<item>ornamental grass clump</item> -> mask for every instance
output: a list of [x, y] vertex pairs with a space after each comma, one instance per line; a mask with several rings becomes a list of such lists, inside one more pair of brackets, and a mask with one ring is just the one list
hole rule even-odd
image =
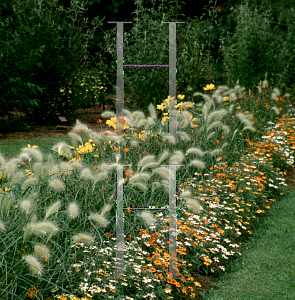
[[[233, 89], [221, 86], [210, 96], [205, 93], [213, 90], [215, 85], [206, 86], [203, 96], [204, 100], [197, 108], [194, 102], [176, 103], [177, 113], [177, 137], [168, 136], [168, 116], [166, 112], [161, 120], [157, 120], [154, 106], [150, 104], [148, 118], [141, 112], [124, 110], [126, 116], [119, 120], [125, 125], [124, 132], [117, 132], [114, 112], [104, 112], [111, 118], [107, 124], [115, 130], [95, 133], [79, 121], [69, 135], [75, 146], [59, 143], [52, 148], [56, 155], [49, 155], [46, 162], [40, 161], [35, 152], [24, 150], [14, 162], [14, 167], [8, 168], [3, 157], [0, 170], [4, 174], [11, 172], [2, 181], [0, 233], [3, 239], [15, 248], [13, 255], [10, 247], [3, 251], [3, 258], [11, 271], [2, 287], [7, 297], [16, 292], [24, 299], [33, 288], [45, 297], [50, 297], [71, 294], [81, 298], [88, 295], [102, 299], [121, 297], [125, 299], [172, 299], [176, 297], [194, 298], [202, 289], [201, 276], [225, 272], [229, 258], [239, 255], [239, 242], [251, 232], [253, 221], [266, 211], [276, 199], [265, 196], [284, 193], [284, 169], [292, 164], [294, 144], [290, 134], [277, 134], [279, 127], [270, 127], [269, 121], [284, 126], [283, 131], [291, 127], [293, 120], [286, 121], [284, 115], [280, 124], [275, 108], [267, 117], [265, 113], [261, 123], [256, 114], [255, 106], [249, 104], [252, 100], [238, 85]], [[182, 165], [176, 170], [177, 222], [177, 275], [183, 279], [169, 279], [169, 180], [172, 175], [169, 167], [172, 163]], [[117, 186], [124, 185], [124, 279], [113, 279], [116, 269], [116, 198]], [[274, 106], [281, 112], [287, 111], [284, 102], [265, 97], [264, 111]], [[123, 181], [118, 181], [117, 164], [123, 164]], [[270, 137], [258, 141], [254, 139], [258, 127], [262, 136]], [[26, 171], [19, 168], [23, 160], [29, 160]], [[157, 109], [169, 109], [169, 103], [167, 99]], [[79, 132], [87, 133], [87, 140], [84, 144]], [[185, 95], [179, 95], [178, 99], [184, 100]], [[282, 170], [276, 165], [281, 161]]]

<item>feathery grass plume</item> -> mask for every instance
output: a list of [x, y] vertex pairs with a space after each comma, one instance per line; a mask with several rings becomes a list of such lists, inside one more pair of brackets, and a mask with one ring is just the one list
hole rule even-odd
[[170, 155], [168, 150], [165, 150], [161, 155], [158, 161], [158, 164], [160, 164], [167, 159]]
[[2, 166], [6, 164], [6, 161], [3, 155], [0, 153], [0, 166]]
[[183, 112], [182, 110], [181, 116], [186, 119], [189, 120], [192, 118], [192, 115], [189, 111], [185, 110]]
[[9, 211], [9, 210], [15, 201], [15, 198], [13, 194], [11, 193], [9, 194], [5, 194], [3, 200], [2, 198], [1, 207], [2, 212], [6, 212]]
[[94, 142], [95, 144], [99, 144], [100, 145], [102, 140], [101, 137], [101, 135], [96, 132], [91, 132], [90, 137]]
[[149, 163], [154, 162], [153, 159], [154, 161], [155, 156], [153, 155], [147, 155], [145, 156], [138, 162], [138, 166], [143, 166]]
[[61, 203], [62, 202], [58, 201], [49, 206], [46, 210], [45, 220], [52, 215], [57, 212], [58, 212], [59, 208], [60, 210]]
[[25, 255], [27, 256], [23, 256], [23, 261], [24, 259], [29, 266], [29, 267], [32, 272], [33, 273], [39, 276], [42, 276], [43, 271], [44, 272], [42, 264], [39, 261], [34, 255]]
[[100, 172], [94, 176], [93, 183], [93, 187], [92, 189], [94, 190], [95, 185], [99, 182], [107, 179], [108, 173], [105, 171], [101, 172]]
[[117, 135], [109, 136], [108, 134], [107, 139], [107, 144], [109, 140], [110, 141], [118, 143], [116, 144], [121, 144], [123, 141], [124, 140], [121, 136]]
[[131, 142], [131, 146], [135, 148], [136, 146], [137, 148], [139, 144], [138, 141], [134, 140], [132, 141]]
[[138, 214], [148, 226], [149, 226], [155, 223], [156, 220], [153, 215], [150, 211], [143, 211], [139, 214]]
[[23, 169], [21, 170], [17, 171], [19, 172], [14, 173], [10, 179], [10, 182], [13, 184], [19, 183], [23, 180], [22, 179], [26, 177], [25, 171]]
[[139, 182], [135, 183], [131, 182], [130, 181], [131, 187], [136, 187], [144, 191], [148, 188], [147, 187], [146, 184], [144, 184]]
[[130, 118], [131, 118], [132, 113], [128, 110], [126, 109], [121, 110], [125, 113], [124, 114], [128, 115], [126, 116]]
[[198, 168], [199, 169], [204, 169], [205, 167], [205, 163], [203, 161], [197, 160], [193, 160], [190, 162], [190, 166], [193, 166]]
[[190, 198], [191, 197], [191, 193], [190, 189], [185, 189], [180, 195], [179, 197], [182, 198]]
[[169, 179], [169, 168], [163, 166], [159, 168], [153, 170], [153, 173], [155, 173], [159, 175], [160, 176], [165, 179]]
[[71, 153], [70, 148], [69, 150], [69, 145], [67, 143], [63, 142], [60, 142], [58, 143], [52, 147], [53, 152], [54, 151], [57, 151], [59, 155], [61, 155], [65, 153], [70, 155]]
[[230, 93], [229, 98], [230, 102], [234, 101], [236, 96], [235, 92], [231, 92], [233, 93]]
[[78, 233], [80, 234], [75, 235], [72, 237], [73, 241], [74, 244], [81, 243], [86, 244], [84, 245], [89, 245], [93, 243], [95, 241], [95, 237], [91, 235], [83, 233]]
[[257, 86], [259, 94], [260, 93], [261, 95], [262, 90], [263, 89], [259, 86]]
[[79, 215], [80, 210], [78, 204], [74, 202], [73, 202], [71, 203], [70, 203], [67, 209], [68, 216], [70, 219], [74, 219], [78, 217]]
[[161, 183], [159, 182], [153, 182], [152, 185], [152, 192], [154, 192], [157, 188], [158, 190], [161, 186]]
[[98, 226], [104, 227], [108, 227], [106, 226], [110, 223], [109, 222], [103, 215], [96, 213], [97, 214], [91, 213], [89, 217], [90, 220], [93, 221], [94, 221], [100, 225]]
[[61, 162], [59, 165], [59, 167], [60, 171], [66, 173], [64, 174], [69, 175], [73, 170], [72, 164], [70, 164], [67, 162]]
[[145, 165], [142, 167], [141, 171], [142, 173], [145, 169], [149, 168], [153, 168], [159, 165], [157, 162], [152, 162], [150, 163], [149, 163]]
[[14, 158], [12, 159], [6, 163], [6, 164], [4, 168], [5, 172], [10, 175], [16, 173], [18, 169], [17, 165], [22, 161], [18, 158]]
[[209, 102], [211, 100], [209, 96], [201, 93], [199, 92], [197, 92], [193, 94], [194, 97], [198, 96], [202, 96], [203, 97], [205, 101]]
[[142, 180], [146, 181], [149, 180], [151, 176], [147, 173], [136, 173], [138, 174], [134, 174], [130, 179], [130, 182], [139, 181], [144, 181]]
[[111, 210], [112, 206], [113, 205], [107, 204], [102, 208], [101, 215], [104, 216], [105, 216], [105, 214]]
[[199, 204], [197, 200], [192, 199], [188, 199], [186, 200], [186, 204], [194, 213], [198, 214], [202, 209], [201, 205]]
[[141, 127], [140, 126], [145, 124], [146, 122], [145, 117], [144, 119], [144, 114], [143, 116], [139, 114], [138, 114], [134, 122], [134, 126], [137, 128]]
[[77, 134], [73, 132], [69, 132], [68, 134], [74, 141], [78, 141], [82, 144], [83, 144], [83, 140], [82, 140], [81, 136], [80, 136]]
[[110, 111], [106, 111], [102, 113], [101, 116], [101, 117], [106, 118], [111, 118], [116, 117], [116, 114]]
[[49, 171], [49, 175], [53, 178], [55, 178], [59, 176], [60, 174], [60, 172], [59, 165], [54, 165]]
[[205, 103], [202, 108], [202, 111], [204, 119], [207, 120], [208, 116], [209, 108], [207, 103]]
[[55, 178], [54, 179], [50, 179], [48, 182], [49, 187], [54, 190], [61, 191], [65, 189], [65, 185], [63, 181], [59, 179]]
[[220, 121], [216, 121], [212, 123], [207, 127], [207, 131], [209, 131], [217, 127], [222, 127], [222, 123]]
[[24, 151], [17, 157], [22, 161], [29, 161], [29, 163], [32, 159], [31, 155], [29, 155], [29, 153]]
[[51, 153], [47, 156], [47, 164], [51, 169], [55, 164], [56, 163], [54, 158]]
[[43, 259], [49, 259], [50, 255], [50, 251], [48, 247], [42, 244], [35, 244], [34, 247], [35, 252]]
[[208, 134], [207, 138], [207, 142], [208, 141], [215, 136], [216, 133], [214, 132], [210, 132], [212, 133]]
[[175, 151], [173, 155], [170, 158], [170, 164], [180, 164], [184, 158], [184, 153], [183, 155], [182, 151], [178, 150], [179, 151]]
[[228, 146], [228, 142], [225, 142], [222, 146], [221, 150], [222, 148], [222, 150], [226, 147]]
[[24, 213], [29, 214], [31, 211], [32, 206], [33, 206], [32, 202], [26, 199], [21, 201], [20, 202], [19, 204], [21, 209]]
[[80, 174], [80, 178], [87, 180], [94, 180], [94, 178], [91, 170], [89, 169], [91, 168], [87, 168], [87, 167], [83, 169]]
[[30, 155], [38, 161], [40, 162], [43, 161], [43, 155], [41, 151], [39, 149], [35, 148], [28, 148], [22, 151], [25, 153], [28, 153]]
[[257, 129], [252, 126], [245, 126], [242, 131], [249, 130], [253, 132], [257, 131], [255, 130]]
[[[153, 125], [155, 124], [155, 120], [150, 117], [147, 117], [146, 122], [147, 120], [148, 125], [152, 126]], [[147, 126], [146, 127], [147, 129]]]
[[188, 126], [188, 124], [190, 124], [189, 120], [185, 119], [181, 120], [181, 121], [177, 123], [177, 127], [181, 128], [182, 129]]
[[4, 232], [6, 231], [4, 222], [2, 221], [0, 221], [0, 229], [3, 233]]
[[247, 119], [243, 113], [236, 113], [236, 115], [242, 123], [246, 126], [250, 126], [252, 125], [250, 121]]
[[229, 126], [224, 124], [222, 126], [223, 131], [226, 131], [224, 132], [229, 133], [231, 130]]
[[231, 104], [228, 109], [228, 112], [231, 114], [232, 113], [235, 106], [235, 104]]
[[76, 133], [76, 132], [80, 133], [84, 133], [89, 134], [92, 130], [89, 129], [86, 125], [82, 123], [81, 123], [77, 118], [76, 123], [74, 127], [71, 132]]
[[148, 107], [149, 113], [150, 113], [150, 117], [155, 120], [157, 119], [157, 113], [155, 107], [151, 102]]
[[215, 149], [211, 151], [210, 154], [212, 156], [218, 155], [222, 150], [223, 149]]
[[47, 164], [43, 166], [42, 167], [41, 171], [41, 175], [44, 179], [47, 175], [48, 177], [49, 172], [48, 167], [50, 166]]
[[206, 153], [201, 150], [201, 149], [193, 147], [191, 148], [190, 148], [187, 150], [185, 155], [192, 154], [198, 155], [202, 157], [202, 156]]
[[219, 109], [221, 110], [216, 110], [210, 113], [207, 119], [206, 118], [207, 125], [211, 124], [214, 119], [217, 119], [214, 121], [220, 121], [222, 117], [223, 117], [228, 114], [227, 110], [223, 109]]
[[52, 234], [56, 233], [59, 229], [53, 222], [47, 221], [43, 221], [39, 222], [32, 222], [28, 224], [27, 224], [26, 228], [30, 230], [32, 232], [36, 234], [44, 234], [42, 235], [48, 234]]
[[71, 165], [74, 170], [81, 170], [83, 167], [83, 165], [79, 162], [72, 162]]
[[23, 183], [21, 187], [22, 191], [24, 191], [29, 187], [33, 185], [37, 184], [38, 181], [37, 178], [33, 177], [26, 179]]
[[187, 133], [186, 132], [179, 131], [177, 132], [177, 136], [178, 136], [182, 139], [180, 140], [186, 141], [190, 141], [191, 139]]
[[163, 139], [163, 141], [167, 141], [172, 144], [175, 144], [176, 142], [176, 140], [174, 136], [168, 134], [166, 135], [162, 135]]
[[34, 163], [33, 168], [33, 172], [37, 175], [39, 175], [40, 174], [42, 169], [43, 163], [39, 162], [35, 162], [37, 163]]
[[272, 111], [273, 109], [276, 114], [280, 114], [280, 113], [279, 109], [275, 106], [274, 105], [271, 109]]
[[268, 80], [264, 80], [262, 84], [264, 86], [267, 88], [269, 85], [268, 84]]

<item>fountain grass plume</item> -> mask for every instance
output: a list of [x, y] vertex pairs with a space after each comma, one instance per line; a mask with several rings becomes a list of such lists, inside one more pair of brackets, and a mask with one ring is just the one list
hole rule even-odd
[[65, 189], [65, 185], [63, 181], [59, 179], [56, 178], [48, 180], [48, 184], [50, 188], [57, 191], [61, 191]]
[[165, 179], [169, 179], [169, 168], [164, 166], [161, 167], [153, 170], [153, 173], [155, 173], [159, 175], [160, 176]]
[[25, 213], [28, 214], [31, 212], [33, 205], [33, 203], [27, 199], [25, 199], [19, 202], [20, 209]]
[[153, 225], [156, 221], [156, 220], [153, 215], [150, 211], [142, 211], [142, 212], [138, 214], [148, 226], [149, 226]]
[[78, 204], [75, 202], [71, 202], [68, 207], [67, 210], [68, 216], [70, 219], [74, 219], [78, 217], [80, 212], [80, 210]]
[[6, 231], [4, 222], [2, 221], [0, 221], [0, 231], [5, 232]]
[[195, 214], [198, 214], [202, 209], [202, 208], [198, 201], [194, 199], [187, 199], [186, 202], [187, 207], [192, 210]]
[[184, 155], [182, 151], [178, 150], [176, 151], [175, 151], [173, 155], [170, 158], [170, 164], [181, 164], [182, 160], [184, 159]]
[[197, 155], [201, 157], [205, 155], [204, 154], [207, 152], [203, 152], [201, 149], [194, 147], [192, 147], [187, 150], [185, 155], [192, 154], [193, 154]]
[[37, 244], [35, 245], [34, 246], [34, 250], [36, 253], [37, 254], [43, 259], [49, 259], [50, 255], [50, 249], [46, 246], [42, 244]]
[[177, 133], [177, 137], [178, 135], [181, 139], [182, 140], [186, 142], [190, 141], [191, 140], [190, 136], [185, 132], [179, 131]]
[[203, 169], [204, 169], [206, 165], [205, 164], [203, 161], [199, 160], [191, 160], [190, 165], [191, 166], [195, 167], [202, 170]]
[[52, 215], [58, 212], [61, 206], [61, 202], [59, 201], [56, 202], [49, 206], [46, 210], [45, 220], [51, 216]]
[[44, 271], [42, 264], [39, 261], [34, 255], [25, 255], [24, 257], [23, 255], [23, 260], [25, 260], [33, 274], [40, 276], [42, 276], [42, 275]]
[[94, 180], [94, 177], [91, 170], [89, 169], [91, 168], [86, 167], [85, 169], [84, 167], [80, 174], [80, 178], [82, 178], [86, 180]]
[[91, 235], [84, 233], [80, 233], [78, 234], [73, 236], [72, 239], [74, 244], [81, 243], [86, 244], [84, 245], [89, 245], [93, 243], [95, 241], [95, 237]]
[[90, 130], [85, 124], [82, 124], [77, 118], [76, 123], [74, 127], [71, 132], [74, 133], [78, 132], [79, 133], [84, 133], [89, 134], [91, 132], [91, 128]]
[[138, 166], [143, 166], [149, 163], [154, 162], [155, 155], [148, 155], [144, 156], [138, 163]]
[[53, 166], [52, 166], [48, 173], [49, 173], [49, 177], [50, 176], [53, 178], [57, 178], [57, 175], [58, 177], [60, 173], [60, 169], [58, 164], [57, 164]]
[[32, 222], [28, 224], [27, 223], [26, 229], [33, 233], [42, 235], [49, 234], [55, 234], [59, 229], [53, 222], [49, 221], [42, 221], [38, 222]]
[[[27, 148], [22, 151], [23, 154], [29, 154], [30, 156], [30, 157], [29, 161], [33, 160], [31, 159], [33, 158], [40, 162], [43, 161], [43, 155], [41, 151], [39, 149], [35, 148]], [[22, 155], [21, 153], [20, 157]]]
[[60, 142], [58, 143], [52, 147], [53, 152], [54, 151], [57, 151], [59, 155], [61, 155], [65, 153], [69, 155], [71, 154], [71, 152], [69, 148], [69, 145], [67, 143], [63, 142]]
[[21, 186], [22, 191], [24, 191], [29, 187], [37, 184], [38, 181], [36, 177], [32, 177], [27, 179], [26, 179]]
[[158, 161], [158, 164], [160, 164], [167, 159], [170, 155], [168, 150], [165, 150], [161, 155]]
[[155, 107], [151, 102], [148, 107], [148, 110], [150, 114], [150, 117], [154, 120], [158, 119], [157, 118], [157, 113]]
[[151, 176], [149, 176], [151, 175], [145, 172], [141, 173], [138, 173], [133, 175], [130, 179], [130, 183], [133, 183], [135, 181], [145, 181], [149, 180]]
[[3, 200], [2, 198], [1, 206], [1, 210], [4, 214], [4, 212], [8, 212], [13, 204], [14, 204], [15, 200], [15, 198], [13, 194], [11, 193], [7, 194], [5, 194]]

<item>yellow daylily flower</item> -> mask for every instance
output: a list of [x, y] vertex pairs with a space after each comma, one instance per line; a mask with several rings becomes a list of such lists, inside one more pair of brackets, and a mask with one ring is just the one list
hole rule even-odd
[[207, 84], [205, 88], [203, 88], [205, 92], [207, 90], [211, 90], [215, 89], [215, 85], [213, 84], [208, 84], [208, 86]]

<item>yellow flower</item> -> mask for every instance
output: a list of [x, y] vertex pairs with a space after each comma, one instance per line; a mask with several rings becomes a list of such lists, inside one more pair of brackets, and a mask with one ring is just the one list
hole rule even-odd
[[23, 148], [22, 150], [24, 150], [32, 148], [37, 148], [39, 147], [35, 145], [31, 147], [31, 145], [29, 143], [27, 148]]
[[180, 100], [183, 100], [185, 96], [186, 95], [180, 95], [180, 94], [176, 97]]
[[215, 89], [215, 85], [211, 84], [210, 85], [206, 85], [206, 87], [202, 89], [204, 89], [204, 91], [211, 90]]
[[157, 109], [161, 109], [163, 111], [166, 107], [164, 103], [160, 104], [162, 105], [157, 105]]

